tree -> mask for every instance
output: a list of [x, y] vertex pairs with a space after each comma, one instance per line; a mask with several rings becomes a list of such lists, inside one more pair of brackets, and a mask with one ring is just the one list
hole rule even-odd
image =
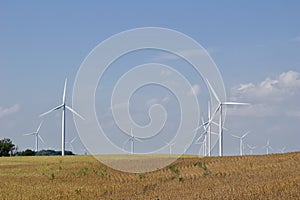
[[15, 146], [10, 139], [6, 138], [5, 138], [1, 140], [0, 141], [0, 157], [5, 156], [12, 156], [14, 152], [15, 148]]
[[35, 152], [29, 149], [26, 149], [26, 150], [19, 153], [20, 156], [34, 156], [35, 154]]

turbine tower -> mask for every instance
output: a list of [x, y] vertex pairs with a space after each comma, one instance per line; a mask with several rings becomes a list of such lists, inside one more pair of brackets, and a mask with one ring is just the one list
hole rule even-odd
[[134, 141], [138, 141], [141, 142], [143, 141], [138, 138], [134, 136], [133, 131], [131, 126], [130, 133], [130, 138], [129, 138], [125, 141], [123, 146], [126, 145], [130, 140], [131, 142], [131, 154], [134, 154]]
[[243, 139], [251, 132], [249, 131], [244, 134], [245, 135], [239, 136], [231, 134], [232, 136], [239, 139], [240, 141], [240, 156], [244, 155], [243, 154], [244, 146]]
[[61, 154], [63, 157], [65, 154], [65, 142], [66, 118], [65, 114], [66, 109], [70, 111], [74, 114], [78, 116], [79, 117], [84, 120], [84, 118], [70, 107], [66, 105], [66, 93], [67, 79], [65, 79], [63, 94], [62, 100], [62, 104], [40, 115], [40, 117], [44, 116], [52, 112], [57, 110], [62, 109], [62, 124], [61, 129], [62, 127], [61, 136], [61, 141], [62, 145]]
[[25, 134], [23, 134], [27, 136], [28, 135], [34, 135], [35, 136], [36, 148], [36, 152], [38, 152], [38, 141], [39, 139], [45, 144], [44, 140], [42, 138], [39, 134], [39, 131], [43, 122], [40, 122], [40, 123], [36, 131], [31, 133]]
[[223, 115], [223, 106], [230, 105], [249, 105], [249, 103], [230, 102], [224, 102], [220, 100], [214, 89], [211, 85], [209, 81], [206, 79], [209, 89], [210, 89], [218, 103], [218, 106], [212, 116], [212, 120], [217, 112], [219, 112], [219, 156], [223, 156]]

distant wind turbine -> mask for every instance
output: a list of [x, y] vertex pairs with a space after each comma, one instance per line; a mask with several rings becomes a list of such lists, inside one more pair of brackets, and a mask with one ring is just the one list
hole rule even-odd
[[23, 134], [27, 136], [28, 135], [34, 135], [35, 136], [36, 148], [36, 152], [38, 152], [38, 141], [39, 139], [45, 144], [44, 140], [42, 138], [39, 133], [39, 131], [43, 122], [40, 122], [40, 123], [36, 131], [31, 133], [25, 134]]
[[248, 143], [247, 145], [250, 151], [250, 155], [253, 155], [253, 150], [258, 147], [256, 146], [250, 146]]
[[70, 141], [65, 143], [69, 144], [71, 151], [74, 153], [73, 151], [74, 150], [73, 145], [73, 144], [77, 138], [75, 137]]
[[165, 142], [165, 144], [169, 146], [169, 155], [173, 154], [172, 153], [172, 146], [175, 145], [175, 142]]
[[218, 112], [219, 112], [219, 156], [223, 156], [223, 119], [222, 114], [223, 116], [223, 106], [226, 105], [249, 105], [249, 103], [230, 102], [222, 102], [219, 98], [214, 89], [211, 85], [209, 81], [206, 78], [207, 83], [209, 88], [213, 94], [213, 95], [218, 102], [219, 105], [218, 106], [214, 113], [213, 112], [212, 119], [213, 119], [215, 114]]
[[280, 149], [281, 154], [282, 153], [286, 153], [285, 152], [286, 147], [284, 147]]
[[232, 136], [239, 139], [240, 141], [240, 153], [241, 157], [243, 154], [244, 146], [243, 139], [251, 132], [249, 131], [244, 134], [245, 135], [239, 136], [231, 134]]
[[70, 111], [74, 114], [78, 116], [79, 117], [84, 120], [84, 118], [70, 107], [66, 105], [66, 91], [67, 79], [65, 79], [63, 94], [62, 100], [62, 104], [40, 115], [40, 117], [44, 116], [52, 112], [57, 110], [62, 109], [62, 132], [61, 136], [62, 144], [61, 143], [62, 147], [61, 154], [63, 157], [65, 154], [65, 134], [66, 120], [65, 113], [66, 109]]
[[274, 149], [270, 146], [269, 141], [269, 140], [268, 138], [266, 145], [262, 147], [266, 149], [266, 153], [268, 156], [269, 153], [269, 149], [272, 150]]
[[138, 141], [141, 142], [143, 141], [138, 138], [134, 136], [133, 131], [131, 126], [130, 133], [130, 138], [129, 138], [125, 141], [123, 146], [126, 145], [130, 140], [131, 142], [131, 154], [134, 154], [134, 141]]

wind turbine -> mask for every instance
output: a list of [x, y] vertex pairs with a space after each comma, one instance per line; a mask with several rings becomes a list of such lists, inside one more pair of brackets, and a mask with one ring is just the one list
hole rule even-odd
[[286, 148], [286, 147], [285, 146], [279, 150], [281, 151], [279, 152], [284, 153]]
[[266, 149], [266, 153], [268, 156], [269, 152], [269, 149], [273, 150], [274, 149], [270, 146], [269, 142], [269, 140], [268, 138], [266, 145], [262, 147]]
[[231, 102], [222, 102], [219, 98], [214, 89], [211, 85], [209, 81], [206, 79], [208, 86], [211, 91], [218, 102], [219, 105], [218, 106], [214, 113], [213, 112], [212, 118], [213, 120], [214, 115], [219, 111], [220, 115], [219, 113], [219, 156], [223, 156], [223, 116], [222, 118], [223, 112], [223, 106], [228, 105], [249, 105], [249, 103]]
[[[196, 141], [195, 144], [201, 144], [199, 151], [199, 157], [200, 155], [201, 149], [203, 149], [203, 156], [206, 156], [207, 154], [207, 131], [205, 130], [199, 137]], [[200, 141], [202, 137], [204, 137], [202, 141], [201, 143]]]
[[243, 139], [251, 132], [249, 131], [244, 134], [245, 135], [239, 136], [231, 134], [232, 136], [239, 139], [240, 141], [240, 153], [241, 157], [243, 154], [244, 146]]
[[[201, 118], [202, 122], [202, 125], [201, 125], [195, 129], [196, 131], [202, 127], [204, 128], [204, 131], [199, 137], [196, 141], [195, 143], [197, 144], [201, 144], [203, 143], [198, 141], [202, 138], [203, 133], [205, 136], [204, 140], [206, 141], [205, 144], [206, 151], [207, 151], [205, 155], [210, 156], [211, 156], [211, 136], [212, 134], [217, 135], [219, 135], [216, 133], [211, 131], [211, 125], [213, 124], [217, 126], [220, 126], [216, 122], [215, 123], [211, 117], [210, 101], [209, 103], [208, 101], [208, 121], [204, 122], [203, 118]], [[228, 130], [224, 127], [223, 128], [224, 130]], [[203, 146], [199, 147], [202, 148], [202, 147]]]
[[39, 131], [43, 122], [41, 121], [36, 131], [31, 133], [25, 134], [23, 134], [27, 136], [28, 135], [34, 135], [35, 137], [36, 142], [35, 140], [36, 143], [36, 152], [38, 152], [38, 141], [39, 139], [45, 144], [44, 140], [42, 138], [39, 134]]
[[173, 154], [172, 153], [172, 146], [175, 145], [175, 142], [165, 142], [165, 144], [169, 146], [169, 155]]
[[134, 141], [138, 141], [141, 142], [143, 141], [138, 138], [134, 136], [133, 131], [131, 126], [130, 133], [130, 138], [129, 138], [125, 141], [123, 146], [129, 142], [130, 140], [131, 142], [131, 154], [134, 154]]
[[68, 143], [70, 147], [72, 152], [73, 152], [73, 148], [74, 149], [72, 144], [74, 143], [77, 138], [75, 137], [70, 141], [65, 143]]
[[66, 105], [66, 91], [67, 79], [65, 79], [63, 94], [62, 100], [62, 104], [40, 115], [40, 117], [44, 116], [52, 112], [57, 110], [62, 109], [62, 131], [61, 135], [62, 145], [61, 155], [64, 156], [65, 154], [65, 134], [66, 120], [65, 113], [66, 109], [70, 111], [74, 114], [78, 116], [79, 117], [84, 120], [85, 119], [70, 107]]
[[256, 146], [250, 146], [248, 143], [247, 145], [250, 150], [250, 155], [253, 155], [253, 150], [258, 147]]
[[[208, 150], [207, 155], [210, 156], [211, 156], [211, 124], [209, 123], [208, 122], [206, 130], [207, 132], [207, 148]], [[208, 102], [208, 120], [211, 120], [211, 115], [210, 106], [210, 102]]]

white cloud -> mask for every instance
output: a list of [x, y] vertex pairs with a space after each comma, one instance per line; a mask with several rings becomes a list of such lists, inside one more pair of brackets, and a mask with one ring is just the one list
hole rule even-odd
[[239, 108], [239, 109], [234, 108], [228, 109], [229, 114], [238, 115], [267, 116], [282, 115], [297, 116], [300, 111], [296, 109], [300, 109], [299, 103], [300, 93], [300, 73], [293, 71], [287, 71], [289, 72], [284, 72], [275, 78], [271, 78], [269, 77], [262, 81], [257, 83], [252, 83], [242, 84], [235, 86], [231, 89], [231, 100], [236, 101], [249, 102], [253, 104], [248, 107]]
[[0, 118], [1, 118], [5, 116], [13, 114], [19, 111], [20, 109], [20, 105], [18, 104], [13, 105], [12, 107], [6, 108], [0, 107]]
[[298, 36], [294, 38], [295, 41], [300, 42], [300, 36]]
[[232, 88], [231, 92], [233, 100], [241, 99], [251, 101], [261, 101], [265, 100], [278, 101], [282, 101], [288, 97], [296, 95], [300, 89], [300, 73], [293, 71], [289, 71], [281, 74], [275, 79], [267, 78], [263, 81], [259, 83], [253, 83], [241, 84]]
[[167, 96], [162, 99], [162, 103], [168, 103], [170, 101], [170, 97], [168, 96]]
[[194, 84], [194, 86], [193, 84], [191, 88], [188, 92], [188, 96], [192, 96], [193, 95], [198, 96], [200, 93], [200, 85], [196, 84]]
[[167, 69], [162, 69], [160, 73], [161, 76], [164, 77], [170, 76], [172, 73], [172, 71]]

